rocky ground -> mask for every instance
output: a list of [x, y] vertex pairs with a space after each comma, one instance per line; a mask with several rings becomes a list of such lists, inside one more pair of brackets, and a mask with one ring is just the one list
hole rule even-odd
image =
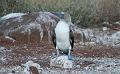
[[86, 46], [78, 47], [77, 44], [74, 48], [74, 52], [73, 50], [72, 54], [74, 58], [74, 67], [71, 69], [63, 69], [52, 67], [50, 67], [50, 58], [53, 57], [54, 53], [55, 53], [55, 49], [53, 48], [52, 44], [47, 44], [49, 43], [40, 42], [42, 43], [33, 44], [29, 44], [13, 45], [5, 44], [3, 48], [3, 46], [0, 47], [0, 59], [1, 57], [0, 66], [0, 72], [9, 72], [16, 69], [18, 65], [19, 66], [20, 66], [30, 60], [31, 60], [39, 64], [43, 70], [42, 71], [41, 70], [42, 74], [76, 74], [107, 74], [105, 73], [112, 74], [119, 74], [120, 72], [120, 52], [119, 48], [115, 48], [104, 46]]

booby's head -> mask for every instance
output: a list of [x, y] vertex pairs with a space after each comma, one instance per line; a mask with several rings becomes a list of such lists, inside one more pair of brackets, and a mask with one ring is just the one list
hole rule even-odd
[[71, 23], [71, 18], [70, 14], [66, 13], [67, 12], [63, 12], [57, 13], [56, 12], [52, 14], [57, 15], [55, 16], [59, 17], [59, 19], [60, 19], [58, 23], [61, 21], [63, 21], [67, 23], [69, 25], [73, 25], [72, 21]]
[[73, 23], [72, 23], [70, 14], [66, 13], [64, 13], [64, 18], [62, 19], [66, 20], [64, 21], [70, 25], [73, 25]]

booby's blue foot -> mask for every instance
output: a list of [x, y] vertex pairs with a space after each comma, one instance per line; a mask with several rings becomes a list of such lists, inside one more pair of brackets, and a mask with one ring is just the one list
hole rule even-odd
[[70, 55], [68, 55], [68, 60], [73, 60], [73, 57]]

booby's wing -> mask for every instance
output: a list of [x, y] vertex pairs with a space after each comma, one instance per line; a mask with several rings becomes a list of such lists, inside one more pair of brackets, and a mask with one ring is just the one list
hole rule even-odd
[[73, 48], [74, 44], [74, 36], [72, 30], [70, 28], [70, 33], [69, 34], [71, 47]]
[[56, 47], [56, 37], [55, 30], [55, 26], [52, 30], [52, 39], [55, 49]]

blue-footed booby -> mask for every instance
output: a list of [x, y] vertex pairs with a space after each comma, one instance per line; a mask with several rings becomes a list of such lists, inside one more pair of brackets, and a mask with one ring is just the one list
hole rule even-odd
[[73, 48], [74, 44], [74, 38], [73, 33], [70, 27], [70, 24], [72, 24], [67, 21], [63, 19], [61, 19], [57, 24], [55, 28], [53, 30], [53, 43], [57, 51], [57, 55], [60, 55], [59, 51], [62, 51], [63, 53], [68, 55], [68, 59], [71, 60], [72, 59], [71, 56], [71, 52]]

